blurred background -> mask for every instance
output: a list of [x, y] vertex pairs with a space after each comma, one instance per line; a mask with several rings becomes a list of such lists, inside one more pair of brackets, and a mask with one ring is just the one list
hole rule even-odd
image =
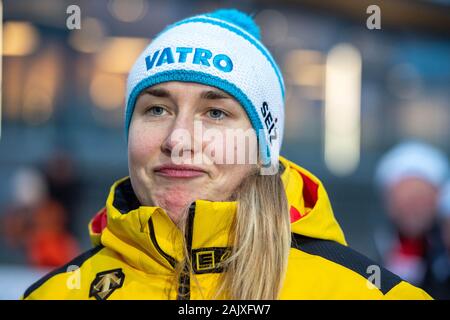
[[[234, 7], [253, 15], [262, 32], [262, 39], [282, 69], [286, 85], [286, 124], [282, 155], [308, 169], [322, 180], [328, 192], [337, 218], [343, 228], [350, 246], [378, 261], [385, 261], [385, 254], [378, 240], [379, 230], [396, 229], [384, 192], [376, 182], [375, 175], [379, 161], [388, 150], [403, 141], [414, 139], [436, 149], [447, 159], [450, 152], [450, 0], [335, 1], [301, 0], [264, 1], [260, 0], [223, 1], [103, 0], [88, 1], [40, 0], [3, 0], [3, 47], [0, 145], [0, 299], [17, 299], [29, 285], [55, 266], [60, 266], [90, 247], [87, 226], [90, 219], [104, 204], [110, 186], [115, 180], [128, 174], [126, 144], [123, 121], [125, 84], [128, 71], [140, 52], [163, 27], [188, 16], [221, 8]], [[70, 15], [66, 11], [71, 4], [80, 7], [81, 29], [69, 30], [66, 23]], [[366, 22], [373, 12], [366, 12], [369, 5], [377, 5], [380, 10], [381, 29], [369, 29]], [[428, 205], [435, 225], [442, 225], [435, 200]], [[441, 263], [437, 270], [450, 272], [450, 264]], [[450, 278], [444, 273], [440, 278], [450, 288]], [[438, 255], [443, 256], [450, 251], [450, 245], [446, 250], [444, 245]], [[424, 258], [426, 249], [421, 250], [412, 252]], [[433, 190], [440, 195], [440, 184], [436, 183]]]

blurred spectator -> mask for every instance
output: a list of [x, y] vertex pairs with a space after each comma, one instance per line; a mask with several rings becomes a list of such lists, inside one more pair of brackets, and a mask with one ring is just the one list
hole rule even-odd
[[441, 227], [438, 222], [438, 199], [439, 191], [448, 174], [448, 163], [445, 155], [440, 151], [429, 145], [419, 142], [410, 141], [400, 144], [384, 155], [379, 164], [376, 174], [376, 182], [381, 191], [391, 225], [391, 226], [375, 232], [375, 241], [385, 267], [412, 283], [423, 288], [435, 298], [450, 298], [450, 290], [449, 283], [442, 277], [442, 273], [449, 270], [440, 269], [449, 267], [437, 263], [446, 252], [442, 238]]
[[2, 230], [7, 244], [8, 245], [13, 248], [23, 247], [25, 239], [29, 231], [32, 217], [32, 210], [37, 207], [44, 197], [47, 191], [45, 190], [46, 186], [42, 176], [39, 171], [33, 168], [21, 168], [14, 174], [11, 185], [13, 198], [11, 200], [11, 205], [5, 209], [7, 210], [3, 216]]
[[52, 267], [59, 266], [67, 262], [79, 252], [78, 245], [75, 239], [67, 232], [66, 227], [67, 220], [66, 212], [62, 205], [48, 196], [48, 189], [43, 176], [39, 171], [31, 168], [21, 169], [15, 173], [12, 183], [13, 197], [11, 206], [7, 208], [2, 223], [4, 236], [6, 244], [15, 249], [22, 249], [25, 253], [27, 259], [30, 264], [37, 267]]
[[77, 218], [76, 211], [76, 206], [79, 198], [80, 190], [80, 184], [77, 178], [73, 161], [69, 154], [61, 150], [59, 150], [52, 155], [45, 164], [44, 171], [50, 197], [60, 203], [65, 209], [67, 217], [67, 224], [68, 230], [72, 235], [76, 235]]

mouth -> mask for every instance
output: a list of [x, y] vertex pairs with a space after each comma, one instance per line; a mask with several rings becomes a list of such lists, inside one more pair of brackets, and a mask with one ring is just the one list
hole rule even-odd
[[157, 166], [154, 170], [155, 174], [161, 176], [169, 178], [180, 178], [184, 179], [200, 177], [207, 173], [206, 171], [200, 168], [195, 166], [185, 165], [163, 165]]

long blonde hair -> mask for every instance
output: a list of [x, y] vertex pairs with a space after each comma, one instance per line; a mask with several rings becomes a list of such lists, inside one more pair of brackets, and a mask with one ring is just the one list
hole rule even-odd
[[[291, 243], [290, 218], [287, 200], [281, 177], [281, 171], [273, 175], [262, 175], [255, 171], [244, 179], [234, 195], [237, 202], [237, 211], [233, 223], [230, 237], [232, 250], [230, 256], [220, 263], [224, 271], [219, 278], [215, 292], [211, 298], [216, 299], [220, 297], [235, 300], [247, 299], [252, 300], [271, 300], [278, 299], [285, 277]], [[179, 277], [193, 275], [190, 254], [184, 244], [184, 260], [177, 264], [175, 274], [178, 283]], [[187, 216], [179, 224], [180, 229], [185, 233]], [[198, 282], [194, 274], [194, 281]]]

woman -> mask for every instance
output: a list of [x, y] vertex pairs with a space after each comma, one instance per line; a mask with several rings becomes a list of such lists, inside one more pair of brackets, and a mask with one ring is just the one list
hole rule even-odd
[[89, 226], [94, 248], [31, 286], [24, 294], [25, 299], [252, 299], [430, 298], [426, 293], [382, 269], [378, 270], [379, 276], [372, 282], [374, 263], [348, 248], [341, 229], [335, 219], [326, 193], [320, 181], [309, 172], [279, 155], [284, 123], [284, 83], [279, 69], [260, 39], [258, 27], [250, 17], [236, 10], [220, 10], [215, 12], [186, 19], [168, 27], [154, 39], [137, 60], [129, 75], [126, 108], [126, 128], [128, 140], [129, 176], [116, 182], [112, 187], [104, 208], [94, 217]]

